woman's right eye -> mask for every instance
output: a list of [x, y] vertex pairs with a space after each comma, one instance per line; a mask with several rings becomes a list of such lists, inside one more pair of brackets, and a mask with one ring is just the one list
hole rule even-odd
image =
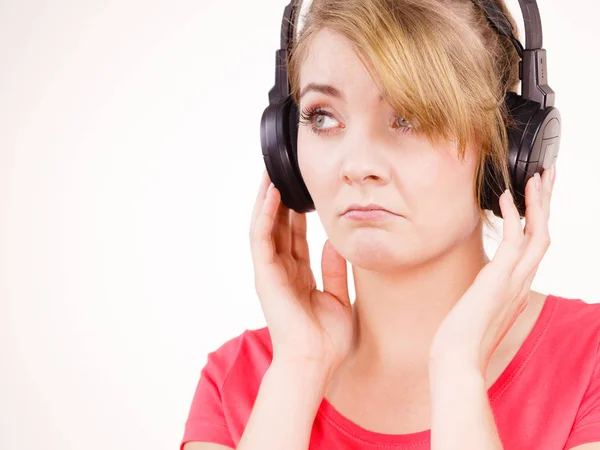
[[[325, 111], [320, 108], [316, 107], [317, 108], [311, 108], [307, 110], [303, 110], [300, 116], [300, 122], [309, 126], [309, 131], [314, 133], [318, 135], [331, 133], [335, 127], [331, 128], [323, 128], [324, 123], [325, 125], [327, 119], [331, 119], [335, 121], [331, 115], [331, 114]], [[317, 119], [313, 121], [314, 117]]]

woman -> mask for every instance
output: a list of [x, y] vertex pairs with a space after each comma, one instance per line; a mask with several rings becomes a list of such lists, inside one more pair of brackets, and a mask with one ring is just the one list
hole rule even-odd
[[[472, 1], [313, 0], [288, 66], [294, 99], [302, 112], [298, 134], [298, 164], [328, 237], [322, 255], [323, 291], [318, 290], [309, 263], [305, 216], [285, 207], [265, 172], [252, 215], [250, 237], [257, 291], [268, 327], [246, 331], [210, 353], [195, 394], [181, 446], [183, 450], [388, 448], [393, 449], [600, 449], [600, 376], [596, 359], [600, 333], [600, 306], [530, 290], [531, 283], [549, 243], [548, 220], [555, 167], [529, 180], [526, 189], [526, 230], [522, 229], [519, 215], [508, 189], [500, 199], [503, 221], [502, 241], [491, 262], [483, 249], [483, 229], [491, 223], [481, 205], [483, 164], [493, 165], [510, 187], [506, 165], [504, 124], [507, 119], [500, 100], [518, 84], [518, 57], [510, 41], [495, 34]], [[357, 299], [351, 304], [347, 284], [346, 260], [352, 264]], [[359, 209], [373, 202], [380, 211]]]

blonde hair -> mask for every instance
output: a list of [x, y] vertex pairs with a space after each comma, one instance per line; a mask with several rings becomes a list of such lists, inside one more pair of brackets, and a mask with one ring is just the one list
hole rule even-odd
[[[398, 113], [409, 120], [417, 132], [425, 136], [434, 147], [437, 139], [455, 140], [461, 160], [469, 144], [473, 144], [480, 148], [473, 193], [484, 223], [493, 228], [485, 210], [481, 206], [485, 168], [488, 163], [501, 178], [497, 183], [512, 190], [507, 163], [508, 141], [506, 126], [513, 125], [504, 104], [504, 97], [507, 91], [516, 91], [519, 82], [518, 71], [519, 56], [509, 38], [499, 35], [488, 23], [483, 11], [472, 3], [479, 0], [313, 0], [302, 18], [303, 25], [288, 53], [287, 66], [292, 98], [299, 105], [300, 68], [307, 55], [311, 40], [320, 29], [327, 28], [341, 34], [350, 41], [384, 98]], [[516, 23], [502, 0], [494, 0], [512, 24], [515, 38], [519, 39]], [[295, 22], [298, 27], [299, 12]]]

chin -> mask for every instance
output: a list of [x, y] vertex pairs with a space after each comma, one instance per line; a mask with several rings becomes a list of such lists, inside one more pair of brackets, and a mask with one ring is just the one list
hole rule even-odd
[[368, 227], [370, 228], [355, 229], [338, 237], [340, 253], [351, 264], [362, 269], [377, 272], [393, 272], [400, 269], [416, 265], [421, 262], [414, 255], [423, 255], [423, 249], [414, 248], [415, 241], [414, 236], [410, 241], [386, 230]]

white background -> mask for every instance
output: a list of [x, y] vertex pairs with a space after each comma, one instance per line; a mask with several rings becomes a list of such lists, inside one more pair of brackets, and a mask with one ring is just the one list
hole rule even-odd
[[[178, 447], [195, 387], [207, 353], [245, 330], [266, 325], [255, 293], [248, 233], [250, 217], [263, 168], [258, 125], [274, 80], [275, 55], [285, 0], [242, 1], [174, 0], [51, 1], [1, 0], [0, 5], [0, 415], [0, 449], [90, 450], [129, 449], [161, 450]], [[598, 302], [599, 197], [598, 89], [600, 29], [597, 25], [598, 5], [592, 0], [580, 0], [572, 8], [557, 0], [540, 0], [550, 83], [564, 120], [550, 224], [552, 242], [532, 287], [546, 293]], [[309, 217], [309, 240], [315, 275], [320, 286], [320, 251], [326, 237], [315, 212]], [[523, 30], [517, 0], [508, 3]], [[487, 243], [489, 251], [495, 251], [496, 242]]]

